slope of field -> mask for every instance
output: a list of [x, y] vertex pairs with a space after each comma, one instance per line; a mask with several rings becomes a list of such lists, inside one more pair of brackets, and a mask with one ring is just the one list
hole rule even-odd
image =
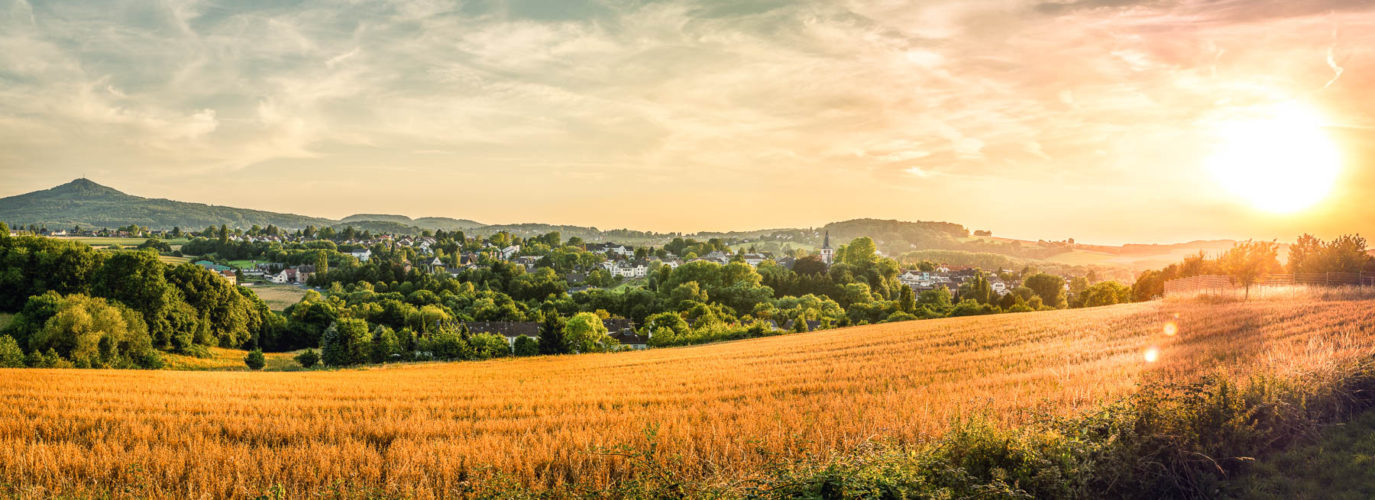
[[946, 429], [952, 418], [981, 411], [1010, 424], [1027, 421], [1040, 411], [1067, 415], [1129, 392], [1145, 379], [1179, 380], [1215, 373], [1280, 372], [1341, 357], [1363, 355], [1375, 345], [1375, 301], [1307, 299], [1242, 303], [1156, 302], [1093, 309], [906, 322], [702, 346], [623, 353], [404, 366], [330, 372], [244, 373], [47, 370], [0, 370], [0, 474], [18, 492], [101, 497], [116, 491], [151, 497], [254, 496], [280, 483], [290, 498], [337, 490], [374, 494], [427, 497], [460, 492], [469, 483], [498, 475], [536, 490], [567, 483], [606, 485], [626, 473], [625, 459], [603, 450], [621, 444], [644, 446], [648, 429], [654, 429], [659, 450], [685, 478], [725, 482], [748, 478], [763, 465], [804, 455], [844, 452], [874, 440], [916, 444]]
[[[165, 367], [170, 370], [202, 370], [225, 371], [249, 371], [244, 359], [248, 351], [237, 349], [215, 348], [209, 348], [210, 357], [204, 358], [175, 354], [164, 354]], [[293, 352], [265, 353], [265, 359], [266, 363], [263, 369], [269, 371], [296, 370], [302, 369], [299, 363], [293, 359], [300, 351]]]

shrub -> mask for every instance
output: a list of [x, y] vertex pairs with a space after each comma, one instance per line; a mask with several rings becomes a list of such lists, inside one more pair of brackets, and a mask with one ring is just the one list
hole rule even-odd
[[17, 341], [12, 336], [0, 334], [0, 368], [16, 368], [25, 366], [24, 352], [20, 348]]
[[307, 349], [295, 357], [295, 360], [303, 367], [308, 369], [313, 367], [321, 360], [318, 352], [313, 349]]
[[539, 346], [538, 341], [530, 337], [523, 335], [516, 337], [514, 344], [514, 356], [533, 356], [539, 354]]
[[265, 365], [265, 358], [261, 349], [255, 349], [247, 354], [244, 360], [245, 364], [252, 370], [261, 370]]
[[491, 333], [482, 333], [470, 336], [468, 343], [472, 348], [473, 356], [477, 359], [486, 359], [498, 357], [503, 357], [511, 355], [511, 347], [503, 336]]

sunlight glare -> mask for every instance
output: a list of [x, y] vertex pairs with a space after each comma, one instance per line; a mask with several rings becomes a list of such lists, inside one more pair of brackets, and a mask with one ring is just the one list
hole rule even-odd
[[1174, 321], [1170, 321], [1165, 324], [1163, 332], [1166, 336], [1173, 336], [1177, 333], [1178, 329], [1177, 325]]
[[1232, 117], [1216, 125], [1218, 144], [1205, 165], [1224, 189], [1258, 209], [1274, 213], [1291, 213], [1311, 206], [1324, 198], [1331, 190], [1337, 179], [1342, 164], [1338, 148], [1324, 132], [1321, 117], [1312, 110], [1298, 103], [1291, 102], [1269, 108], [1261, 112]]
[[1144, 353], [1144, 358], [1147, 363], [1153, 363], [1157, 361], [1159, 356], [1159, 349], [1153, 346], [1147, 348]]

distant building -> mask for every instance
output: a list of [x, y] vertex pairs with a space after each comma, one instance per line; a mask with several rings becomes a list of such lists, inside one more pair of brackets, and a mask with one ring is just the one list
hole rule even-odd
[[826, 231], [823, 242], [823, 246], [819, 251], [819, 255], [822, 261], [828, 266], [832, 264], [834, 259], [834, 250], [831, 248], [829, 240], [829, 231]]
[[372, 254], [371, 249], [361, 249], [359, 250], [355, 250], [351, 252], [351, 255], [356, 258], [361, 262], [368, 262]]

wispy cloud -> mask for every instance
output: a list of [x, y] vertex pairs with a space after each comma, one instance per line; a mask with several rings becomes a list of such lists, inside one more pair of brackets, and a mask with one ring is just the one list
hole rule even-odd
[[[672, 229], [766, 226], [860, 216], [940, 218], [985, 225], [1038, 200], [1028, 193], [1063, 185], [1144, 186], [1139, 194], [1114, 194], [1101, 200], [1127, 208], [1160, 206], [1163, 195], [1183, 204], [1204, 193], [1183, 189], [1206, 142], [1190, 128], [1220, 108], [1308, 98], [1349, 126], [1375, 126], [1375, 108], [1356, 76], [1375, 63], [1375, 7], [1359, 1], [1288, 2], [1079, 0], [1074, 2], [845, 0], [759, 1], [380, 2], [350, 3], [320, 0], [251, 6], [226, 1], [34, 3], [0, 0], [0, 173], [29, 189], [94, 170], [113, 184], [138, 192], [142, 182], [165, 195], [330, 215], [365, 210], [352, 201], [366, 195], [410, 214], [466, 215], [485, 220], [533, 220]], [[728, 207], [743, 198], [771, 209], [740, 221]], [[820, 190], [856, 203], [819, 202], [796, 195]], [[1121, 224], [1087, 221], [1084, 234], [1119, 232]], [[702, 206], [693, 227], [680, 227], [682, 206]], [[1000, 194], [981, 203], [960, 203], [970, 192]], [[589, 192], [603, 193], [619, 203], [585, 204]], [[941, 186], [914, 202], [907, 188]], [[279, 196], [278, 185], [320, 186]], [[513, 190], [537, 201], [504, 205]], [[1076, 217], [1083, 211], [1046, 209], [1049, 217]], [[606, 207], [640, 206], [631, 214]]]

